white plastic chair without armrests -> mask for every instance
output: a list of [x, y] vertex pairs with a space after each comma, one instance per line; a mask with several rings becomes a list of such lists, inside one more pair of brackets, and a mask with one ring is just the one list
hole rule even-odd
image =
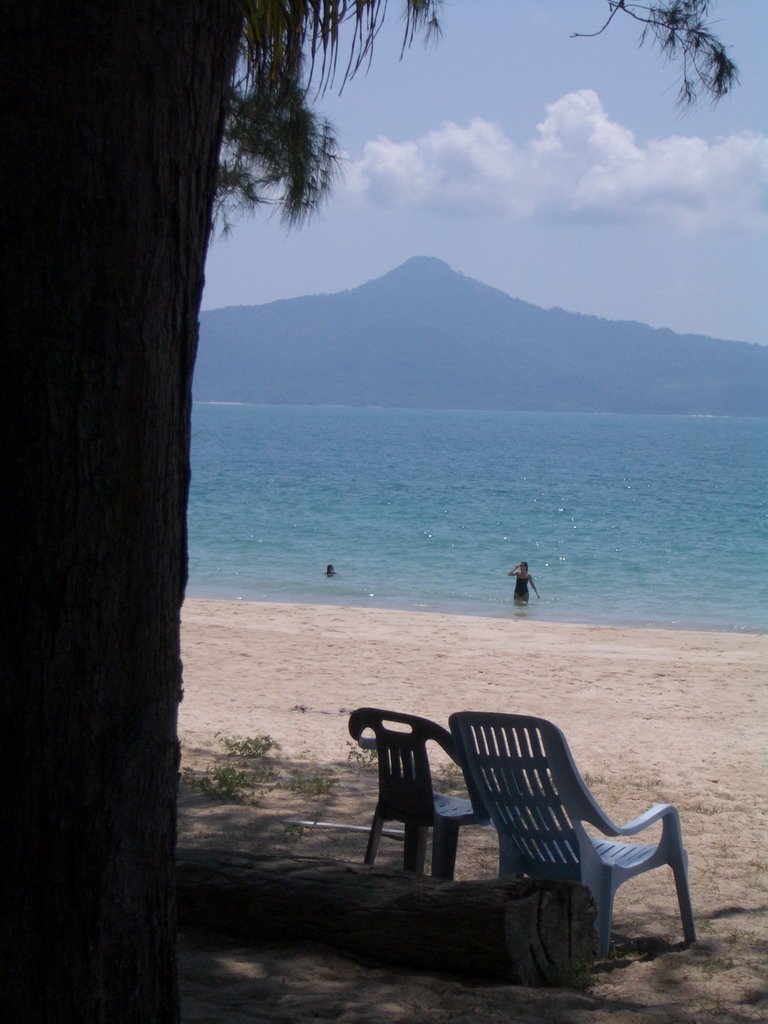
[[[450, 716], [450, 726], [473, 801], [481, 800], [499, 835], [499, 876], [528, 875], [536, 878], [577, 880], [589, 888], [598, 907], [598, 954], [605, 957], [609, 950], [614, 896], [619, 886], [635, 875], [666, 864], [672, 868], [686, 943], [696, 939], [687, 875], [687, 856], [683, 847], [678, 813], [671, 804], [657, 804], [624, 826], [614, 824], [590, 794], [575, 765], [563, 732], [551, 722], [531, 716], [460, 711]], [[588, 823], [610, 838], [635, 836], [657, 821], [662, 821], [662, 836], [657, 844], [621, 843], [588, 836], [583, 823]]]
[[[404, 823], [404, 870], [424, 874], [428, 829], [433, 828], [431, 873], [434, 878], [453, 879], [460, 825], [473, 823], [489, 824], [488, 816], [478, 820], [469, 799], [434, 792], [427, 748], [427, 742], [434, 741], [455, 761], [454, 742], [449, 730], [425, 718], [374, 708], [360, 708], [350, 714], [349, 733], [363, 747], [376, 748], [378, 757], [379, 791], [364, 862], [368, 864], [374, 863], [384, 822], [394, 820]], [[369, 739], [363, 734], [371, 732], [374, 736]]]

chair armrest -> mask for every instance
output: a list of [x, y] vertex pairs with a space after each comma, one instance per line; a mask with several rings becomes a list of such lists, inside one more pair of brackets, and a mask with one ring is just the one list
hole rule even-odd
[[463, 767], [460, 760], [455, 741], [449, 732], [441, 729], [440, 733], [432, 737], [433, 742], [434, 740], [459, 768]]
[[610, 822], [606, 822], [612, 826], [612, 831], [606, 834], [621, 836], [634, 835], [644, 830], [661, 819], [672, 817], [676, 823], [678, 819], [678, 812], [673, 805], [666, 803], [658, 803], [653, 806], [623, 826], [617, 826]]

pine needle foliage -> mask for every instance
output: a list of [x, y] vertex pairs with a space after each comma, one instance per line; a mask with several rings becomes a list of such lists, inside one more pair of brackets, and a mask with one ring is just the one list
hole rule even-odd
[[692, 106], [701, 96], [715, 102], [727, 95], [738, 82], [738, 69], [723, 44], [714, 33], [708, 21], [713, 5], [712, 0], [666, 0], [660, 3], [636, 3], [631, 0], [607, 0], [609, 11], [608, 18], [598, 31], [591, 33], [572, 33], [573, 37], [597, 36], [603, 33], [618, 14], [628, 16], [642, 25], [639, 42], [641, 46], [649, 42], [656, 45], [667, 60], [681, 62], [682, 78], [678, 96], [678, 104], [683, 107]]
[[342, 164], [336, 134], [331, 123], [309, 105], [305, 89], [294, 80], [285, 79], [279, 88], [262, 89], [256, 80], [246, 77], [232, 87], [219, 162], [214, 218], [225, 235], [239, 216], [252, 212], [266, 204], [275, 204], [285, 225], [291, 227], [309, 219], [318, 212], [341, 172]]
[[[370, 60], [375, 40], [387, 10], [387, 0], [243, 0], [244, 23], [240, 57], [231, 88], [220, 158], [213, 220], [222, 233], [228, 233], [237, 219], [268, 204], [276, 207], [284, 224], [290, 228], [308, 220], [319, 211], [341, 172], [342, 160], [334, 126], [313, 107], [310, 86], [316, 98], [335, 79], [342, 34], [349, 44], [348, 60], [342, 76], [342, 85]], [[411, 44], [416, 33], [423, 31], [427, 40], [440, 32], [439, 9], [443, 0], [401, 0], [404, 20], [403, 50]]]

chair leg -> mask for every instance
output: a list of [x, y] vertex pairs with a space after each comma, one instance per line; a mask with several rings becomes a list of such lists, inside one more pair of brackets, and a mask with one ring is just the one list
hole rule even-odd
[[608, 956], [611, 941], [613, 904], [615, 892], [611, 871], [605, 871], [601, 876], [599, 885], [592, 890], [592, 894], [597, 906], [598, 956], [603, 957]]
[[377, 810], [374, 815], [370, 831], [369, 838], [364, 859], [364, 864], [374, 864], [382, 831], [384, 820]]
[[671, 864], [675, 882], [685, 942], [693, 944], [696, 940], [696, 936], [694, 920], [687, 875], [686, 859], [684, 855], [680, 857], [675, 857]]
[[426, 859], [427, 828], [405, 824], [404, 831], [404, 850], [403, 869], [420, 875], [424, 874], [425, 857]]
[[431, 873], [433, 877], [449, 880], [454, 878], [459, 832], [460, 823], [442, 818], [436, 818], [432, 840], [432, 858]]
[[519, 849], [516, 844], [503, 833], [498, 833], [499, 847], [499, 878], [514, 877], [518, 877], [524, 873], [524, 869], [521, 863]]

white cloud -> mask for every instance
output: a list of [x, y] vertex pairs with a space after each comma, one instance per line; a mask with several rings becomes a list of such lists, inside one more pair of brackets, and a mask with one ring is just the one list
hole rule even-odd
[[348, 188], [377, 205], [434, 209], [453, 214], [492, 214], [513, 219], [534, 217], [611, 220], [672, 218], [692, 228], [722, 223], [766, 227], [766, 197], [768, 181], [768, 137], [746, 131], [712, 142], [696, 137], [671, 136], [639, 145], [630, 129], [610, 120], [596, 92], [588, 89], [566, 95], [546, 108], [546, 117], [536, 128], [536, 136], [522, 147], [506, 137], [499, 126], [477, 117], [464, 127], [449, 121], [420, 139], [398, 143], [382, 137], [366, 144], [361, 160], [351, 162]]

